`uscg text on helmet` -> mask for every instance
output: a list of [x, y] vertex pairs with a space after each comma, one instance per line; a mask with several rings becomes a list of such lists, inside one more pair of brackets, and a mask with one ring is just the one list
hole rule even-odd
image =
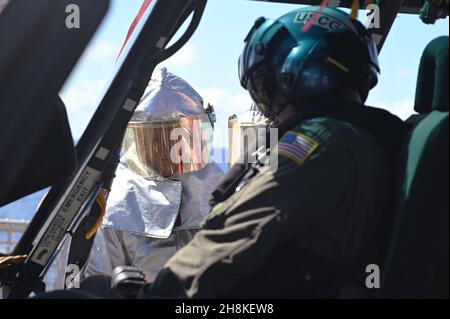
[[[327, 15], [322, 13], [314, 22], [315, 25], [325, 28], [329, 30], [336, 30], [344, 28], [345, 26], [343, 23], [336, 19]], [[301, 12], [296, 16], [295, 21], [304, 24], [308, 23], [311, 18], [316, 15], [316, 12]]]

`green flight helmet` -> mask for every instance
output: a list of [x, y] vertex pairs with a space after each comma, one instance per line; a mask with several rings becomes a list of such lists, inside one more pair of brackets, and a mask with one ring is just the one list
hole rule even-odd
[[358, 90], [364, 102], [369, 92], [377, 83], [379, 71], [378, 52], [375, 44], [364, 25], [341, 10], [331, 7], [312, 6], [295, 10], [274, 21], [263, 17], [258, 18], [246, 38], [243, 52], [239, 59], [239, 74], [241, 85], [248, 90], [253, 100], [267, 117], [273, 116], [273, 110], [270, 109], [277, 90], [284, 96], [286, 100], [300, 111], [304, 108], [310, 107], [322, 101], [340, 96], [351, 88]]

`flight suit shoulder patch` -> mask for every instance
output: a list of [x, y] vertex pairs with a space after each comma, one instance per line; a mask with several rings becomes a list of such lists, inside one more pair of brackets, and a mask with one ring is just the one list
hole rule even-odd
[[292, 160], [299, 165], [302, 165], [311, 155], [316, 150], [319, 145], [319, 143], [312, 138], [302, 133], [295, 131], [287, 131], [283, 136], [278, 144], [278, 154], [282, 156], [286, 157]]

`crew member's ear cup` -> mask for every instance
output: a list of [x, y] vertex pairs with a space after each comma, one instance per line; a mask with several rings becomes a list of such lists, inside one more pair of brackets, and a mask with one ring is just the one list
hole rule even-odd
[[[336, 31], [328, 32], [325, 36], [325, 40], [331, 60], [337, 63], [347, 69], [348, 69], [348, 77], [351, 84], [357, 88], [364, 87], [368, 87], [369, 75], [369, 64], [370, 66], [369, 56], [367, 49], [357, 36], [353, 32], [346, 30], [342, 31]], [[346, 73], [343, 69], [342, 72]]]

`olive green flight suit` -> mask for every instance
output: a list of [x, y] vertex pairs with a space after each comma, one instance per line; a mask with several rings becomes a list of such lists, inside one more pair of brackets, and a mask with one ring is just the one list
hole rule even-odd
[[[354, 264], [373, 234], [377, 220], [386, 206], [390, 182], [390, 161], [389, 156], [378, 140], [367, 131], [346, 122], [329, 117], [307, 119], [282, 135], [280, 141], [288, 134], [296, 134], [314, 146], [306, 149], [302, 156], [289, 156], [286, 152], [278, 154], [278, 171], [271, 172], [267, 157], [264, 163], [253, 166], [254, 176], [244, 181], [230, 197], [214, 206], [202, 228], [189, 243], [168, 261], [153, 285], [147, 285], [141, 291], [140, 297], [177, 297], [200, 298], [229, 297], [317, 297], [312, 286], [323, 284], [325, 288], [333, 277]], [[311, 282], [311, 290], [303, 289]], [[308, 254], [320, 263], [312, 262]]]

